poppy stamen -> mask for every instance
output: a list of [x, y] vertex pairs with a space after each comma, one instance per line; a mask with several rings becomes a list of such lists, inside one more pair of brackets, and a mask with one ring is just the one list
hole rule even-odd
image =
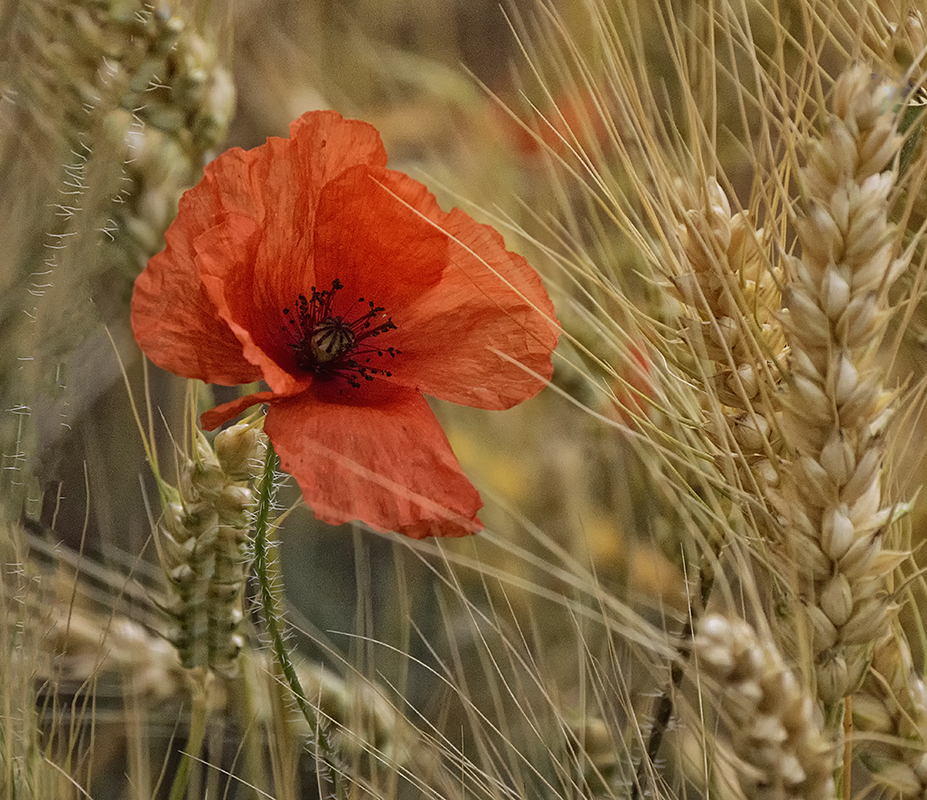
[[392, 319], [385, 314], [386, 309], [362, 297], [357, 300], [365, 309], [354, 319], [333, 312], [333, 303], [336, 292], [344, 288], [340, 281], [335, 279], [330, 290], [319, 290], [313, 285], [309, 299], [303, 294], [299, 294], [294, 314], [289, 308], [282, 309], [288, 323], [282, 329], [291, 339], [287, 346], [295, 353], [297, 367], [324, 380], [343, 378], [352, 388], [361, 388], [360, 379], [371, 381], [375, 375], [391, 376], [392, 372], [370, 365], [372, 357], [397, 356], [402, 352], [394, 347], [373, 347], [364, 341], [397, 328]]

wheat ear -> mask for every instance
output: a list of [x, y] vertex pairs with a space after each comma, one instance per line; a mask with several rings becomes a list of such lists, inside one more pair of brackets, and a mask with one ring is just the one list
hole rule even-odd
[[786, 666], [771, 642], [762, 644], [752, 626], [739, 619], [709, 613], [701, 622], [693, 647], [700, 675], [711, 680], [702, 683], [702, 693], [717, 692], [715, 705], [725, 719], [733, 748], [740, 761], [737, 766], [744, 795], [752, 800], [777, 799], [828, 800], [834, 796], [833, 772], [835, 764], [834, 750], [828, 743], [815, 719], [813, 700]]
[[881, 486], [885, 428], [896, 393], [884, 390], [885, 365], [879, 361], [879, 350], [892, 310], [888, 291], [905, 268], [905, 261], [895, 255], [898, 244], [895, 227], [888, 222], [889, 196], [895, 180], [894, 164], [901, 142], [894, 128], [893, 88], [874, 80], [869, 69], [859, 64], [841, 75], [834, 87], [831, 114], [823, 138], [809, 142], [807, 164], [799, 176], [804, 195], [803, 214], [794, 220], [801, 256], [784, 255], [785, 278], [783, 322], [790, 351], [788, 385], [784, 401], [783, 428], [792, 456], [781, 491], [772, 493], [784, 524], [781, 570], [794, 578], [810, 618], [817, 693], [831, 713], [827, 716], [835, 727], [841, 716], [839, 702], [857, 688], [866, 673], [873, 646], [894, 606], [885, 586], [885, 575], [897, 566], [902, 555], [882, 549], [886, 530], [903, 507], [883, 504]]
[[853, 720], [858, 736], [857, 752], [876, 780], [892, 792], [903, 797], [927, 797], [927, 689], [922, 678], [915, 669], [910, 649], [903, 633], [896, 624], [877, 642], [869, 671], [863, 685], [853, 698]]
[[716, 179], [708, 179], [701, 202], [691, 202], [678, 227], [683, 254], [683, 272], [672, 279], [674, 293], [682, 302], [687, 315], [683, 334], [690, 351], [705, 362], [703, 380], [711, 389], [707, 396], [717, 400], [717, 407], [708, 410], [712, 438], [718, 448], [717, 459], [723, 472], [729, 463], [737, 464], [740, 478], [753, 492], [778, 479], [770, 460], [776, 442], [773, 397], [784, 358], [785, 343], [777, 315], [780, 305], [778, 273], [766, 257], [765, 236], [745, 210], [732, 214], [730, 202]]
[[196, 431], [195, 454], [183, 466], [178, 489], [167, 487], [163, 490], [172, 501], [165, 504], [163, 516], [158, 526], [159, 552], [169, 580], [171, 599], [167, 609], [176, 625], [171, 638], [186, 668], [206, 667], [224, 676], [233, 676], [238, 670], [237, 658], [243, 642], [238, 630], [242, 620], [241, 601], [246, 574], [245, 552], [253, 499], [248, 483], [258, 466], [264, 434], [245, 424], [240, 424], [218, 433], [214, 450], [200, 431]]
[[[196, 181], [208, 156], [224, 139], [235, 107], [235, 90], [230, 73], [221, 62], [217, 32], [222, 30], [179, 4], [174, 12], [155, 8], [153, 4], [102, 0], [92, 3], [73, 0], [38, 0], [22, 5], [16, 28], [16, 53], [23, 67], [19, 80], [23, 102], [36, 126], [67, 153], [82, 161], [96, 149], [121, 173], [112, 175], [113, 202], [107, 205], [100, 229], [117, 245], [117, 255], [129, 264], [124, 273], [133, 278], [153, 254], [163, 247], [163, 232], [175, 214], [180, 192]], [[74, 207], [59, 206], [66, 217], [73, 216], [78, 209]]]

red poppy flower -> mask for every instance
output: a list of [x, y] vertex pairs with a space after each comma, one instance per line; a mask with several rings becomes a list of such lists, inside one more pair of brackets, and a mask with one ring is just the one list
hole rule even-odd
[[202, 182], [182, 196], [177, 217], [166, 233], [166, 249], [152, 259], [135, 284], [131, 320], [138, 343], [156, 365], [182, 376], [229, 386], [263, 380], [269, 388], [204, 413], [201, 424], [211, 430], [255, 403], [269, 403], [264, 427], [287, 471], [295, 477], [318, 518], [334, 524], [359, 519], [376, 529], [398, 531], [413, 537], [467, 534], [481, 529], [479, 495], [463, 473], [422, 393], [484, 409], [506, 409], [536, 394], [549, 379], [559, 328], [539, 277], [520, 256], [506, 251], [500, 234], [457, 209], [445, 214], [424, 186], [401, 173], [386, 169], [386, 154], [375, 128], [330, 112], [310, 112], [291, 124], [290, 139], [272, 138], [253, 150], [232, 149], [207, 166]]

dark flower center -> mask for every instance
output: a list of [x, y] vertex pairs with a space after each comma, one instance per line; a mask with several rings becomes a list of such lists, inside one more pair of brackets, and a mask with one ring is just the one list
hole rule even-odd
[[351, 327], [343, 321], [341, 317], [327, 317], [317, 324], [308, 343], [312, 358], [316, 366], [324, 365], [337, 359], [355, 348], [357, 339]]
[[340, 315], [333, 313], [332, 306], [336, 292], [344, 288], [340, 281], [335, 279], [330, 290], [318, 290], [312, 286], [310, 298], [300, 293], [294, 313], [290, 308], [282, 309], [288, 323], [281, 328], [291, 339], [287, 346], [295, 353], [297, 367], [322, 379], [343, 378], [351, 387], [360, 388], [360, 378], [371, 382], [375, 375], [392, 376], [390, 372], [370, 364], [374, 357], [394, 357], [402, 352], [394, 347], [376, 347], [370, 340], [397, 327], [385, 313], [385, 309], [362, 297], [357, 300], [361, 307], [352, 320], [350, 314]]

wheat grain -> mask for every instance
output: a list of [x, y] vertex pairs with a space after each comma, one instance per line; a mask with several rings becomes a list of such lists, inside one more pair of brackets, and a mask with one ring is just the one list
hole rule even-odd
[[860, 735], [858, 749], [861, 758], [876, 780], [890, 790], [905, 797], [923, 797], [927, 789], [927, 687], [915, 670], [911, 653], [903, 632], [895, 625], [877, 642], [869, 672], [860, 690], [853, 698], [853, 721]]

